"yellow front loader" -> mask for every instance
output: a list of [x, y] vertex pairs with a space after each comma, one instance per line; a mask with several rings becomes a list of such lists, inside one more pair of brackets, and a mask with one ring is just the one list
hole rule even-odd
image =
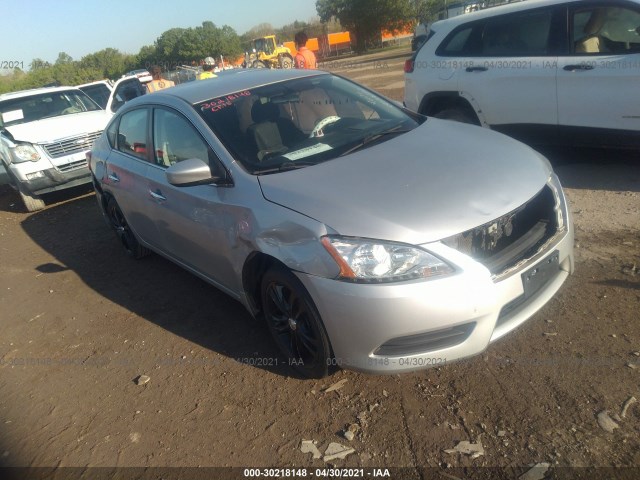
[[275, 35], [268, 35], [263, 37], [254, 39], [251, 43], [252, 47], [252, 51], [245, 60], [245, 67], [250, 68], [282, 68], [286, 69], [293, 68], [293, 57], [289, 48], [277, 44]]

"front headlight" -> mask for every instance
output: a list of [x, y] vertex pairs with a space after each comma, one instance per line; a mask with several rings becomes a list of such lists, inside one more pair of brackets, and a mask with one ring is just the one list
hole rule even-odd
[[30, 144], [19, 144], [12, 148], [13, 156], [14, 158], [13, 163], [20, 163], [28, 161], [38, 161], [40, 158], [40, 156], [36, 149]]
[[371, 283], [401, 281], [414, 279], [440, 277], [454, 273], [454, 268], [435, 256], [419, 248], [403, 244], [377, 240], [350, 237], [324, 236], [321, 241], [323, 245], [340, 267], [340, 279]]

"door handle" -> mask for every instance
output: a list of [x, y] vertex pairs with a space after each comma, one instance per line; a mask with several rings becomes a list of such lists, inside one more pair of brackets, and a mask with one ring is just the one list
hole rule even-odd
[[112, 181], [113, 182], [119, 182], [120, 180], [116, 173], [112, 173], [108, 174], [108, 179]]
[[150, 196], [156, 200], [165, 201], [167, 200], [166, 197], [161, 194], [159, 190], [156, 192], [149, 190], [149, 194], [152, 195]]
[[567, 65], [563, 67], [563, 70], [568, 71], [575, 71], [579, 70], [584, 71], [595, 69], [593, 65], [583, 64], [579, 64], [577, 65]]
[[483, 72], [488, 70], [488, 68], [484, 66], [470, 66], [465, 69], [467, 73], [468, 72], [475, 72], [473, 71]]

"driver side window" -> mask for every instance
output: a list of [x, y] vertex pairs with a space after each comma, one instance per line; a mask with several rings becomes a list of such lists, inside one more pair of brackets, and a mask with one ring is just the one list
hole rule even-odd
[[640, 52], [640, 11], [632, 10], [628, 8], [611, 6], [604, 4], [601, 5], [577, 10], [573, 12], [571, 23], [572, 27], [574, 52], [578, 54], [591, 54], [600, 55], [604, 53], [612, 53], [616, 54], [635, 53]]
[[190, 159], [197, 158], [210, 165], [213, 152], [195, 129], [185, 118], [178, 114], [168, 110], [157, 108], [154, 110], [153, 133], [153, 138], [155, 149], [154, 156], [156, 164], [163, 167], [168, 167], [178, 162]]

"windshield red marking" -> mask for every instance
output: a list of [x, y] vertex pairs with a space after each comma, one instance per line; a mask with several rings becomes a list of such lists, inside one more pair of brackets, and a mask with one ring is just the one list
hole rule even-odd
[[251, 96], [251, 92], [248, 90], [239, 92], [221, 97], [216, 98], [204, 103], [200, 104], [201, 111], [210, 110], [215, 112], [227, 107], [233, 105], [233, 101], [239, 98]]

